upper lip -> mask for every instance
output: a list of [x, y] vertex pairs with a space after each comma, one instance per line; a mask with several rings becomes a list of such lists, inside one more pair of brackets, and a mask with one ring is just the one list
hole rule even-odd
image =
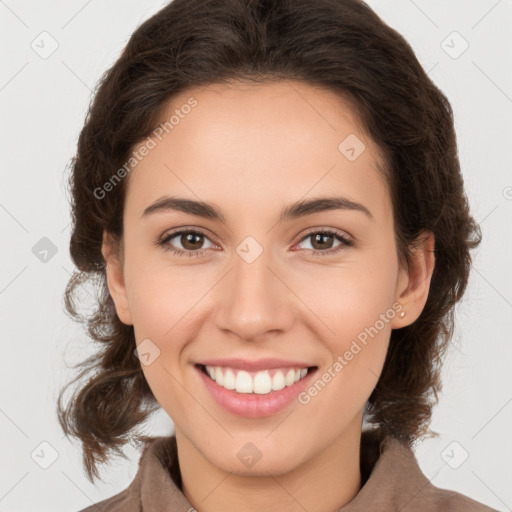
[[208, 366], [217, 366], [228, 367], [248, 371], [259, 371], [261, 370], [288, 367], [293, 368], [308, 368], [315, 365], [306, 362], [285, 360], [277, 358], [266, 358], [253, 361], [241, 359], [242, 358], [231, 358], [229, 359], [214, 359], [201, 361], [197, 364]]

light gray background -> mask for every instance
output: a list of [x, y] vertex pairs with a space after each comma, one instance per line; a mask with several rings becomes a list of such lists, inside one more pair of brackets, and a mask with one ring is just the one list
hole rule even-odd
[[[55, 401], [60, 387], [75, 374], [67, 367], [91, 354], [86, 334], [63, 313], [62, 294], [73, 267], [68, 252], [70, 221], [64, 183], [64, 170], [74, 152], [91, 94], [100, 75], [113, 63], [136, 27], [165, 4], [158, 1], [82, 0], [43, 2], [16, 0], [0, 1], [0, 45], [2, 56], [0, 72], [1, 158], [0, 219], [2, 226], [0, 289], [2, 355], [0, 425], [1, 432], [0, 509], [4, 511], [76, 511], [125, 489], [136, 473], [139, 454], [133, 447], [127, 450], [130, 462], [119, 459], [101, 473], [107, 482], [94, 487], [84, 476], [79, 448], [64, 438], [56, 420]], [[456, 342], [444, 366], [444, 389], [431, 426], [442, 435], [438, 440], [429, 439], [414, 448], [421, 468], [436, 486], [456, 490], [502, 511], [511, 510], [512, 400], [510, 321], [512, 317], [511, 236], [512, 212], [511, 129], [512, 101], [512, 2], [508, 0], [384, 0], [373, 0], [368, 3], [410, 42], [423, 66], [448, 97], [454, 109], [460, 157], [472, 210], [483, 230], [484, 240], [475, 257], [469, 289], [457, 312]], [[159, 411], [146, 427], [154, 435], [167, 435], [173, 426], [166, 414]], [[56, 246], [43, 263], [34, 253], [45, 236]], [[39, 53], [51, 50], [52, 38], [59, 44], [55, 52], [43, 59]], [[58, 457], [46, 470], [40, 466], [51, 462], [53, 454]], [[470, 46], [460, 56], [465, 40]]]

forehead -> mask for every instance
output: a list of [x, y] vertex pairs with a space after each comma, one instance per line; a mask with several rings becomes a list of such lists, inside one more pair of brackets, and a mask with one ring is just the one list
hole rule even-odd
[[[332, 91], [295, 81], [286, 81], [261, 83], [235, 82], [188, 89], [173, 97], [163, 110], [151, 138], [155, 145], [130, 173], [126, 205], [140, 213], [148, 204], [164, 194], [174, 194], [210, 200], [224, 206], [227, 200], [234, 209], [238, 202], [248, 208], [264, 203], [268, 210], [269, 202], [290, 202], [306, 195], [342, 194], [352, 199], [369, 204], [384, 214], [390, 207], [386, 184], [378, 167], [383, 165], [378, 148], [364, 131], [349, 101]], [[135, 147], [135, 152], [148, 142], [144, 141]]]

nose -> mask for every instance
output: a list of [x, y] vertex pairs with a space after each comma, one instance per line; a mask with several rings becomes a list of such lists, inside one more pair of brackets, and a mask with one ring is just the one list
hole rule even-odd
[[225, 332], [229, 332], [243, 340], [255, 342], [287, 331], [292, 325], [296, 316], [295, 309], [294, 294], [279, 271], [278, 265], [273, 264], [271, 252], [264, 250], [254, 261], [249, 262], [235, 252], [233, 259], [233, 267], [217, 288], [218, 297], [215, 318], [217, 327]]

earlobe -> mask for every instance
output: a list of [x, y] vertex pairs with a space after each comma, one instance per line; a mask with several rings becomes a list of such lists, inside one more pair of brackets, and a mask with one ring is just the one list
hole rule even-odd
[[435, 265], [435, 240], [432, 232], [428, 231], [421, 234], [412, 250], [412, 254], [410, 260], [409, 269], [402, 269], [397, 290], [398, 294], [397, 299], [401, 306], [400, 314], [396, 315], [392, 322], [392, 329], [404, 327], [411, 324], [419, 317], [425, 306], [429, 293], [431, 280]]
[[114, 249], [114, 244], [110, 235], [104, 230], [101, 252], [106, 263], [106, 268], [105, 270], [108, 288], [111, 296], [114, 302], [117, 314], [122, 323], [129, 325], [133, 325], [129, 308], [124, 277], [123, 267], [118, 249]]

